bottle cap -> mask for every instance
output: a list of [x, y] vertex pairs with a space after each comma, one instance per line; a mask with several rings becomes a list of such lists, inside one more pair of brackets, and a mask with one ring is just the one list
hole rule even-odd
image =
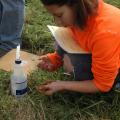
[[19, 59], [17, 59], [16, 61], [15, 59], [15, 64], [21, 64], [23, 62]]

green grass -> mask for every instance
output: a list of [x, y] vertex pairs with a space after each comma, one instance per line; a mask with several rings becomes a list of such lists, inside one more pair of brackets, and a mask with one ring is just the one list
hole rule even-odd
[[[29, 93], [26, 97], [20, 100], [16, 100], [15, 98], [11, 96], [10, 91], [10, 73], [4, 72], [5, 71], [0, 71], [0, 120], [120, 120], [120, 92], [118, 91], [111, 91], [110, 93], [102, 94], [98, 93], [93, 95], [89, 94], [83, 94], [70, 92], [58, 93], [50, 97], [45, 96], [40, 94], [36, 91], [35, 86], [42, 83], [43, 82], [48, 79], [52, 79], [56, 80], [61, 79], [59, 80], [69, 79], [62, 75], [62, 69], [60, 69], [60, 70], [53, 73], [46, 72], [39, 70], [34, 71], [28, 78]], [[26, 0], [26, 14], [25, 27], [23, 33], [23, 48], [27, 50], [28, 51], [38, 54], [43, 54], [48, 52], [49, 51], [53, 51], [53, 41], [51, 35], [46, 26], [48, 24], [53, 24], [52, 21], [52, 17], [48, 14], [40, 3], [39, 0]], [[120, 1], [118, 0], [106, 0], [106, 1], [115, 5], [120, 8]]]
[[52, 51], [54, 49], [50, 49], [53, 48], [53, 44], [52, 40], [53, 42], [50, 32], [48, 30], [47, 26], [48, 24], [52, 24], [52, 18], [46, 11], [43, 7], [41, 3], [40, 5], [40, 0], [28, 0], [28, 3], [26, 0], [26, 16], [25, 23], [26, 21], [25, 28], [23, 34], [23, 48], [27, 48], [30, 51], [34, 53], [38, 52], [36, 53], [40, 54], [38, 53], [43, 53], [48, 51]]

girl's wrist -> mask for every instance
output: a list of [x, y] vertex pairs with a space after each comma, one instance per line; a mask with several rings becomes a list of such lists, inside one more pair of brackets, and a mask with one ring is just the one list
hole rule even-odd
[[61, 83], [59, 83], [61, 87], [61, 91], [67, 90], [66, 89], [67, 81], [58, 81]]

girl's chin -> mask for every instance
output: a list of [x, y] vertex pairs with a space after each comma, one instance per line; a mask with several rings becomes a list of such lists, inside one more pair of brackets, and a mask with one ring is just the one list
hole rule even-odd
[[75, 25], [72, 24], [70, 25], [58, 25], [56, 26], [63, 27], [73, 27]]
[[63, 25], [63, 27], [73, 27], [75, 25]]

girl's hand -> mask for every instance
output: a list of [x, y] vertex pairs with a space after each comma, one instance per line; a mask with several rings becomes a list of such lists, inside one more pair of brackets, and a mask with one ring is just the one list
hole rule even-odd
[[54, 71], [55, 67], [51, 62], [48, 57], [47, 55], [44, 55], [39, 58], [40, 61], [38, 65], [37, 66], [43, 70], [46, 70], [51, 72]]
[[36, 87], [39, 92], [49, 96], [56, 92], [64, 90], [64, 83], [61, 82], [63, 81], [48, 81], [43, 84]]

